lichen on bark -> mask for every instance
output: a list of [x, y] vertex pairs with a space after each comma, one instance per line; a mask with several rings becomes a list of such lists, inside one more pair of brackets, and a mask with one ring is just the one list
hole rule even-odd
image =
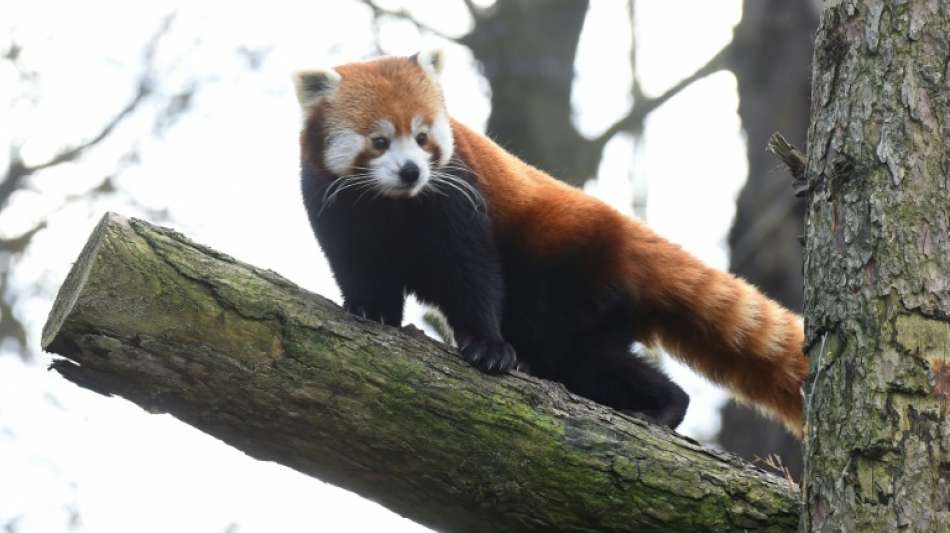
[[803, 531], [950, 531], [950, 421], [947, 398], [950, 351], [950, 3], [943, 1], [846, 0], [826, 3], [816, 40], [806, 177], [814, 187], [805, 230], [806, 326], [812, 370], [806, 389], [807, 413]]

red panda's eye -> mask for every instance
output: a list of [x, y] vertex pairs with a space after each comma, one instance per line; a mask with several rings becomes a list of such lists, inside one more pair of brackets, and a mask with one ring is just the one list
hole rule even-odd
[[377, 150], [381, 151], [385, 151], [389, 147], [390, 143], [389, 138], [379, 136], [372, 138], [373, 147]]
[[427, 143], [428, 139], [427, 133], [423, 132], [421, 132], [416, 135], [416, 139], [417, 143], [421, 146], [423, 146]]

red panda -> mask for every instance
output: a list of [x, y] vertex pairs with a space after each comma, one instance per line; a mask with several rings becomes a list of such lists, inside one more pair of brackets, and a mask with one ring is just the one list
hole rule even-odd
[[799, 438], [802, 428], [801, 386], [807, 370], [802, 319], [734, 276], [708, 267], [637, 220], [626, 217], [600, 201], [536, 169], [447, 115], [438, 79], [443, 63], [442, 54], [436, 52], [347, 64], [328, 70], [298, 72], [295, 77], [297, 96], [306, 116], [301, 136], [302, 192], [311, 224], [343, 294], [347, 311], [399, 327], [407, 292], [441, 308], [454, 331], [463, 357], [484, 372], [503, 373], [517, 367], [543, 378], [559, 381], [573, 392], [620, 410], [641, 414], [675, 428], [683, 418], [689, 397], [665, 375], [629, 352], [633, 341], [662, 346], [711, 380], [729, 388], [737, 398], [782, 421]]

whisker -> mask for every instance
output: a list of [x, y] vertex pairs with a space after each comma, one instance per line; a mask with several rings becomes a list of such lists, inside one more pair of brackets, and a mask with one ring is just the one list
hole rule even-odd
[[459, 185], [464, 188], [468, 191], [483, 203], [483, 198], [479, 192], [474, 186], [467, 182], [457, 177], [450, 174], [446, 174], [439, 172], [434, 173], [434, 174], [444, 180], [450, 181]]
[[449, 164], [443, 165], [433, 170], [453, 170], [464, 173], [473, 175], [477, 177], [477, 174], [471, 168], [450, 163]]
[[323, 196], [321, 209], [318, 214], [318, 218], [328, 206], [332, 205], [340, 194], [349, 189], [358, 189], [362, 187], [370, 186], [374, 183], [375, 179], [374, 175], [370, 173], [358, 173], [340, 177], [329, 185], [325, 191]]
[[[442, 169], [433, 169], [433, 173], [437, 173], [463, 181], [469, 184], [471, 184], [470, 182], [462, 177]], [[448, 169], [451, 170], [453, 169]]]
[[330, 185], [324, 195], [324, 202], [330, 197], [335, 196], [340, 191], [350, 186], [354, 183], [358, 183], [372, 178], [371, 176], [357, 175], [353, 175], [351, 176], [341, 177]]
[[366, 177], [370, 177], [370, 173], [361, 173], [357, 174], [342, 176], [337, 179], [330, 184], [324, 194], [324, 199], [328, 196], [333, 189], [340, 186], [345, 183], [354, 180]]
[[364, 191], [358, 196], [353, 205], [355, 205], [369, 192], [374, 191], [378, 192], [370, 198], [373, 199], [377, 198], [383, 189], [384, 188], [377, 183], [373, 182], [366, 186]]
[[332, 203], [343, 191], [354, 188], [358, 188], [362, 186], [372, 185], [373, 181], [374, 180], [365, 178], [360, 180], [353, 180], [343, 186], [337, 188], [328, 200], [328, 203]]
[[433, 174], [433, 181], [441, 183], [458, 191], [469, 203], [475, 212], [480, 212], [479, 206], [484, 207], [484, 202], [480, 195], [476, 194], [473, 198], [474, 190], [460, 186], [456, 180], [449, 179], [445, 176], [436, 174]]
[[362, 180], [352, 180], [344, 185], [337, 188], [334, 192], [328, 199], [328, 203], [332, 203], [343, 192], [349, 189], [355, 188], [366, 184], [368, 180], [364, 179]]
[[437, 168], [442, 169], [452, 169], [465, 171], [474, 173], [471, 168], [463, 165], [451, 163], [446, 163], [448, 164], [438, 166]]
[[441, 195], [441, 196], [448, 197], [447, 193], [439, 188], [437, 180], [434, 179], [429, 182], [428, 186], [424, 187], [420, 193], [420, 196], [424, 195], [430, 192]]

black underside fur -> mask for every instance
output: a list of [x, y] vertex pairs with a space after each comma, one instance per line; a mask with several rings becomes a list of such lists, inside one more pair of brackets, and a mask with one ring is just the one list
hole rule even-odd
[[[395, 326], [401, 326], [405, 293], [415, 294], [420, 300], [440, 307], [452, 327], [464, 358], [485, 372], [500, 373], [518, 367], [537, 376], [563, 383], [570, 391], [619, 410], [645, 415], [657, 422], [675, 428], [683, 418], [689, 400], [686, 394], [664, 374], [630, 352], [638, 311], [628, 296], [591, 279], [589, 262], [597, 257], [580, 249], [541, 261], [524, 253], [515, 235], [502, 242], [493, 237], [490, 217], [483, 205], [477, 208], [459, 191], [450, 187], [411, 198], [390, 198], [356, 187], [342, 191], [326, 206], [323, 197], [333, 178], [303, 162], [302, 183], [304, 202], [312, 225], [343, 294], [345, 308], [354, 314]], [[469, 173], [453, 170], [453, 174], [477, 188], [477, 179]], [[464, 168], [464, 163], [456, 159], [447, 168]]]

